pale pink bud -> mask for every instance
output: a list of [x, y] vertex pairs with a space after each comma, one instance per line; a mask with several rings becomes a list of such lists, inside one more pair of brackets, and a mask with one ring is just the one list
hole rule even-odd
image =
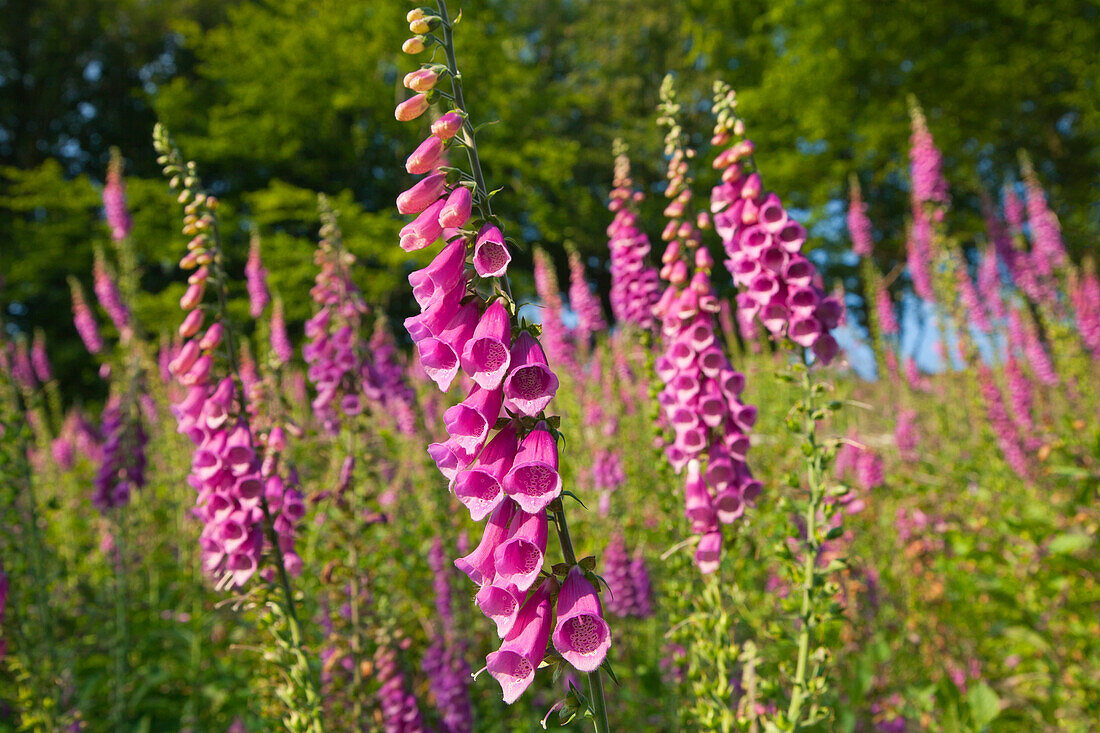
[[433, 122], [431, 126], [431, 133], [445, 141], [455, 136], [461, 128], [463, 123], [463, 118], [458, 112], [450, 112], [443, 115]]
[[472, 194], [469, 188], [462, 186], [458, 186], [449, 195], [439, 217], [440, 223], [444, 228], [455, 228], [463, 226], [470, 217], [472, 208]]
[[421, 69], [409, 73], [404, 78], [403, 83], [406, 88], [418, 92], [425, 92], [430, 91], [434, 87], [438, 80], [438, 73], [430, 69]]
[[426, 94], [420, 93], [400, 103], [395, 110], [395, 116], [398, 121], [411, 121], [416, 119], [422, 115], [427, 111], [429, 104]]
[[439, 163], [443, 150], [443, 140], [431, 134], [408, 156], [405, 166], [408, 173], [417, 175], [430, 172]]

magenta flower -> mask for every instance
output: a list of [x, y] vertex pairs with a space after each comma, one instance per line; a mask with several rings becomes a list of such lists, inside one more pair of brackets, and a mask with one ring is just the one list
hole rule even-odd
[[541, 302], [541, 322], [542, 330], [541, 339], [549, 358], [558, 366], [568, 367], [574, 363], [573, 346], [567, 337], [562, 318], [563, 307], [556, 277], [548, 257], [544, 251], [536, 250], [534, 254], [534, 278], [536, 290]]
[[443, 228], [439, 220], [439, 216], [445, 202], [442, 198], [426, 207], [411, 223], [404, 226], [400, 232], [400, 247], [407, 252], [417, 251], [431, 245], [443, 235]]
[[569, 294], [571, 306], [578, 319], [576, 330], [576, 339], [579, 344], [587, 344], [592, 335], [606, 329], [599, 298], [592, 293], [585, 276], [585, 268], [579, 254], [572, 250], [569, 254], [570, 276], [570, 287]]
[[504, 275], [511, 260], [511, 256], [504, 241], [502, 233], [496, 226], [486, 224], [479, 231], [474, 243], [473, 263], [476, 273], [481, 277], [500, 277]]
[[459, 285], [464, 283], [464, 271], [466, 244], [463, 239], [456, 239], [441, 250], [429, 266], [410, 274], [408, 280], [413, 289], [414, 297], [421, 308], [427, 308], [447, 296], [452, 297]]
[[127, 207], [124, 181], [122, 175], [122, 160], [116, 155], [117, 151], [113, 151], [102, 193], [105, 216], [114, 240], [119, 241], [126, 239], [132, 228], [133, 222]]
[[[443, 143], [469, 127], [464, 109], [445, 112], [431, 126], [432, 136], [407, 160], [408, 171], [427, 174], [397, 198], [399, 212], [418, 216], [401, 231], [401, 246], [407, 250], [430, 246], [440, 237], [447, 243], [431, 264], [408, 277], [421, 312], [404, 321], [426, 374], [446, 392], [461, 371], [470, 379], [461, 382], [466, 398], [442, 412], [448, 439], [428, 446], [429, 454], [475, 520], [488, 519], [479, 545], [454, 562], [479, 587], [474, 601], [504, 639], [500, 649], [486, 657], [488, 671], [502, 686], [505, 702], [512, 703], [529, 686], [544, 655], [553, 623], [550, 595], [555, 588], [553, 576], [527, 594], [543, 572], [548, 536], [548, 508], [562, 492], [555, 432], [547, 424], [557, 419], [544, 415], [560, 384], [537, 338], [519, 323], [506, 276], [512, 257], [504, 235], [490, 211], [475, 153], [469, 157], [475, 168], [467, 174], [439, 167]], [[441, 76], [439, 65], [428, 65], [406, 77], [406, 85], [418, 91], [431, 89]], [[438, 94], [403, 101], [396, 113], [399, 119], [412, 119], [424, 113]], [[553, 317], [543, 320], [542, 336], [550, 345], [561, 309], [559, 296]], [[547, 282], [545, 263], [536, 255], [535, 283], [542, 292]], [[416, 28], [428, 10], [414, 10], [410, 23]], [[476, 206], [478, 231], [472, 237], [468, 228]], [[423, 48], [416, 38], [405, 44], [410, 53]], [[464, 145], [472, 145], [472, 136], [463, 135]], [[566, 346], [564, 336], [555, 346]]]
[[470, 554], [456, 560], [454, 564], [458, 569], [467, 574], [474, 583], [480, 586], [491, 583], [496, 576], [495, 563], [495, 551], [507, 539], [509, 527], [517, 511], [516, 503], [511, 501], [503, 501], [491, 515], [485, 528], [481, 542]]
[[475, 386], [464, 401], [446, 410], [444, 414], [444, 421], [448, 434], [458, 446], [468, 453], [474, 454], [483, 446], [500, 413], [503, 395], [500, 389], [488, 390]]
[[514, 426], [510, 424], [501, 430], [486, 445], [471, 467], [457, 472], [454, 482], [455, 497], [468, 508], [474, 521], [481, 521], [500, 505], [505, 496], [502, 486], [505, 477], [512, 467], [518, 448], [518, 441]]
[[128, 503], [132, 493], [145, 485], [146, 449], [148, 438], [140, 419], [136, 419], [124, 413], [117, 399], [111, 399], [105, 406], [102, 417], [101, 434], [105, 437], [101, 449], [101, 462], [93, 482], [94, 492], [92, 503], [100, 512], [104, 513]]
[[965, 309], [970, 319], [971, 323], [984, 333], [990, 333], [992, 328], [988, 318], [985, 305], [980, 298], [977, 290], [969, 274], [965, 257], [957, 268], [957, 284], [960, 302]]
[[460, 307], [445, 327], [436, 334], [419, 340], [417, 346], [421, 363], [428, 377], [437, 384], [441, 391], [446, 392], [459, 371], [460, 365], [459, 357], [475, 330], [479, 317], [477, 304], [472, 301]]
[[913, 410], [902, 410], [898, 415], [894, 435], [895, 443], [903, 460], [908, 461], [914, 461], [917, 457], [918, 438], [917, 431], [917, 412]]
[[433, 630], [432, 641], [422, 660], [422, 668], [428, 680], [435, 706], [441, 714], [444, 733], [470, 733], [473, 729], [469, 692], [470, 670], [464, 658], [465, 646], [455, 626], [452, 605], [452, 591], [445, 565], [445, 557], [442, 540], [435, 538], [428, 556], [429, 566], [434, 575], [433, 586], [440, 625]]
[[261, 261], [260, 244], [259, 236], [254, 234], [250, 242], [249, 256], [245, 268], [247, 291], [249, 296], [250, 314], [252, 318], [259, 318], [270, 301], [270, 295], [267, 283], [267, 270], [263, 266]]
[[1030, 261], [1041, 277], [1049, 277], [1066, 263], [1066, 251], [1062, 239], [1060, 226], [1057, 217], [1047, 204], [1045, 194], [1035, 172], [1028, 166], [1025, 171], [1026, 185], [1026, 203], [1032, 248]]
[[502, 301], [498, 300], [490, 304], [481, 317], [472, 335], [463, 348], [461, 358], [462, 369], [477, 384], [485, 389], [496, 389], [500, 386], [511, 365], [511, 317]]
[[406, 163], [406, 171], [411, 174], [425, 174], [433, 170], [439, 162], [444, 150], [444, 141], [435, 136], [430, 136], [408, 156]]
[[502, 584], [487, 583], [480, 588], [475, 596], [475, 603], [481, 612], [494, 623], [499, 638], [504, 639], [513, 627], [525, 595], [513, 586]]
[[1091, 352], [1096, 359], [1100, 359], [1100, 281], [1095, 270], [1088, 270], [1071, 284], [1069, 295], [1078, 331], [1085, 345]]
[[559, 590], [557, 605], [557, 621], [552, 637], [554, 646], [571, 665], [582, 672], [594, 672], [603, 662], [611, 643], [610, 630], [603, 617], [601, 605], [596, 591], [579, 566], [573, 566]]
[[896, 335], [900, 334], [900, 326], [897, 319], [891, 297], [888, 289], [879, 282], [876, 291], [876, 309], [881, 333], [885, 335]]
[[105, 347], [94, 316], [85, 299], [83, 291], [78, 281], [70, 276], [69, 283], [71, 291], [73, 319], [74, 325], [88, 352], [94, 355], [100, 353]]
[[870, 490], [882, 486], [885, 480], [883, 462], [881, 456], [865, 447], [859, 454], [856, 460], [855, 470], [858, 482], [863, 489]]
[[405, 678], [398, 662], [396, 653], [389, 646], [380, 645], [375, 653], [373, 661], [375, 678], [380, 685], [377, 691], [385, 733], [424, 733], [427, 729], [424, 724], [414, 695], [407, 690]]
[[107, 265], [101, 251], [97, 249], [93, 265], [93, 290], [98, 301], [124, 340], [128, 339], [131, 332], [131, 319], [130, 312], [123, 300], [117, 284], [111, 272], [107, 269]]
[[[850, 199], [847, 217], [847, 224], [853, 247], [853, 252], [860, 257], [866, 258], [872, 255], [874, 245], [871, 222], [867, 216], [867, 205], [862, 199], [859, 185], [853, 177], [850, 193]], [[778, 207], [781, 213], [782, 208]]]
[[443, 173], [436, 173], [426, 177], [406, 191], [399, 195], [397, 202], [398, 211], [402, 214], [418, 214], [422, 212], [438, 200], [445, 190], [446, 178]]
[[[743, 152], [731, 155], [719, 156], [715, 163], [728, 165], [724, 181], [712, 191], [712, 208], [716, 230], [722, 238], [727, 256], [726, 265], [743, 296], [738, 298], [739, 311], [744, 311], [744, 318], [757, 317], [774, 338], [785, 336], [798, 345], [812, 350], [819, 361], [828, 365], [839, 349], [829, 331], [838, 326], [844, 305], [822, 291], [816, 269], [800, 252], [806, 237], [805, 229], [786, 212], [776, 194], [763, 194], [758, 171], [745, 179], [741, 173]], [[730, 151], [744, 150], [736, 145]]]
[[557, 391], [559, 384], [557, 377], [549, 367], [540, 344], [526, 331], [520, 334], [511, 348], [511, 371], [503, 384], [505, 407], [516, 412], [533, 417], [538, 415], [549, 403]]
[[1008, 336], [1009, 348], [1018, 350], [1022, 352], [1032, 372], [1038, 381], [1047, 386], [1057, 386], [1060, 381], [1057, 371], [1033, 324], [1029, 323], [1025, 324], [1018, 307], [1013, 307], [1009, 313], [1007, 332]]
[[[272, 354], [281, 366], [289, 363], [293, 355], [293, 351], [287, 331], [285, 321], [282, 299], [276, 298], [272, 313], [270, 327], [270, 342]], [[196, 313], [200, 311], [192, 311]]]
[[440, 211], [439, 222], [444, 228], [458, 228], [463, 226], [470, 217], [472, 210], [472, 194], [469, 188], [462, 186], [455, 187], [447, 198], [443, 207]]
[[542, 663], [552, 627], [552, 616], [550, 600], [550, 586], [553, 580], [548, 578], [534, 591], [529, 594], [499, 650], [488, 655], [486, 659], [488, 672], [501, 684], [504, 702], [511, 705], [533, 682], [536, 668]]
[[1025, 480], [1030, 480], [1029, 463], [1019, 435], [1004, 405], [1001, 393], [994, 381], [993, 374], [983, 362], [978, 364], [979, 385], [995, 440], [1008, 464], [1016, 474]]
[[543, 559], [546, 549], [548, 533], [548, 523], [545, 511], [539, 511], [531, 514], [521, 511], [513, 520], [507, 539], [494, 550], [494, 563], [496, 571], [495, 584], [514, 587], [521, 591], [527, 591], [538, 577], [543, 565]]
[[51, 381], [53, 377], [52, 368], [46, 348], [44, 336], [41, 331], [36, 331], [32, 343], [30, 355], [31, 366], [36, 377], [41, 384], [45, 384]]
[[942, 174], [942, 156], [935, 144], [922, 111], [914, 106], [911, 110], [910, 169], [914, 207], [918, 207], [925, 203], [933, 203], [944, 204], [948, 203], [947, 183]]
[[637, 213], [632, 207], [645, 199], [641, 191], [632, 191], [629, 159], [623, 154], [616, 156], [614, 187], [608, 208], [616, 215], [608, 229], [611, 278], [610, 302], [614, 316], [620, 323], [632, 323], [643, 329], [651, 328], [653, 324], [652, 309], [659, 295], [660, 287], [657, 271], [647, 265], [645, 259], [651, 248], [648, 236], [637, 227]]
[[720, 531], [715, 529], [702, 535], [696, 548], [695, 561], [702, 574], [709, 574], [715, 572], [718, 568], [720, 563], [722, 536]]
[[557, 441], [544, 422], [539, 422], [535, 427], [521, 442], [511, 468], [504, 478], [503, 489], [526, 513], [542, 512], [562, 491], [562, 480], [558, 470]]

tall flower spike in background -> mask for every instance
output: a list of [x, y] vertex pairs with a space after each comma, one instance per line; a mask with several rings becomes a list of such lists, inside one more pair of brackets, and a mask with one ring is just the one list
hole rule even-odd
[[[467, 376], [478, 381], [464, 400], [444, 413], [449, 440], [428, 447], [442, 474], [460, 490], [473, 516], [489, 518], [479, 547], [455, 563], [478, 585], [477, 604], [495, 622], [504, 643], [486, 658], [488, 671], [501, 685], [506, 703], [512, 703], [528, 688], [544, 658], [552, 629], [558, 664], [567, 662], [589, 675], [589, 698], [576, 697], [560, 710], [564, 720], [587, 711], [599, 733], [608, 730], [601, 671], [610, 643], [610, 629], [603, 620], [594, 584], [589, 579], [595, 560], [577, 561], [566, 521], [558, 459], [558, 417], [545, 414], [559, 383], [537, 338], [538, 329], [519, 321], [507, 274], [511, 257], [500, 220], [493, 213], [477, 150], [475, 126], [470, 122], [453, 42], [454, 21], [441, 0], [437, 12], [419, 7], [406, 17], [414, 34], [402, 47], [408, 54], [439, 46], [447, 63], [428, 63], [405, 76], [404, 83], [415, 94], [395, 108], [398, 121], [415, 121], [439, 101], [450, 107], [431, 124], [431, 134], [411, 157], [406, 169], [426, 176], [396, 199], [400, 213], [417, 217], [402, 233], [402, 249], [425, 249], [442, 237], [445, 245], [430, 266], [409, 277], [421, 312], [404, 323], [423, 358], [429, 345], [436, 382], [443, 389], [451, 383], [454, 356]], [[452, 149], [463, 148], [470, 168], [420, 165], [420, 152]], [[545, 559], [548, 518], [555, 524], [564, 562], [542, 580], [539, 571]], [[496, 341], [509, 347], [507, 374], [498, 382], [494, 367], [502, 357], [477, 358]], [[507, 333], [494, 325], [501, 305], [509, 318]], [[484, 346], [466, 347], [477, 332]], [[558, 599], [557, 627], [554, 623], [553, 595]], [[436, 86], [449, 79], [450, 92]]]
[[575, 333], [576, 343], [586, 351], [591, 347], [590, 340], [596, 334], [606, 329], [607, 325], [603, 317], [602, 306], [599, 297], [591, 291], [585, 273], [585, 266], [580, 254], [575, 250], [571, 250], [568, 256], [570, 272], [570, 305], [577, 318]]
[[660, 284], [657, 271], [646, 263], [646, 258], [651, 249], [649, 238], [637, 225], [637, 207], [644, 199], [644, 193], [634, 188], [630, 173], [630, 163], [625, 145], [617, 139], [613, 149], [615, 156], [614, 181], [608, 208], [615, 215], [607, 230], [609, 239], [611, 284], [610, 299], [613, 315], [620, 325], [631, 324], [642, 329], [651, 329], [653, 322], [652, 309], [660, 294]]
[[[217, 215], [217, 200], [203, 191], [194, 162], [185, 161], [161, 124], [154, 128], [154, 145], [161, 165], [185, 210], [183, 234], [192, 237], [179, 266], [190, 273], [189, 286], [180, 300], [186, 324], [195, 310], [203, 307], [208, 295], [213, 295], [212, 322], [188, 337], [169, 367], [186, 393], [173, 407], [179, 431], [189, 437], [195, 447], [188, 481], [197, 492], [195, 512], [204, 525], [200, 539], [204, 568], [223, 588], [242, 587], [261, 569], [265, 550], [276, 575], [273, 599], [291, 638], [279, 642], [291, 652], [291, 672], [285, 697], [287, 721], [295, 721], [295, 730], [321, 733], [320, 702], [314, 676], [302, 647], [302, 637], [290, 575], [302, 566], [292, 560], [292, 526], [301, 516], [299, 502], [269, 501], [263, 473], [264, 449], [252, 425], [254, 406], [249, 404], [249, 380], [240, 362], [235, 332], [227, 314], [227, 281]], [[268, 630], [279, 639], [280, 630], [274, 622]]]
[[85, 297], [83, 289], [75, 277], [69, 276], [68, 281], [71, 289], [73, 321], [76, 330], [89, 353], [93, 355], [99, 354], [104, 349], [104, 344], [98, 325]]
[[705, 212], [693, 213], [690, 166], [695, 151], [685, 146], [685, 137], [677, 118], [680, 110], [671, 76], [666, 76], [661, 88], [660, 124], [668, 127], [665, 140], [669, 182], [665, 194], [670, 201], [665, 210], [668, 221], [662, 236], [667, 243], [659, 276], [668, 283], [653, 312], [661, 321], [662, 353], [654, 366], [665, 385], [659, 397], [664, 419], [676, 435], [665, 448], [666, 455], [677, 474], [687, 468], [685, 483], [685, 514], [699, 539], [694, 560], [704, 574], [712, 573], [719, 568], [722, 540], [721, 526], [738, 521], [760, 493], [762, 484], [754, 479], [746, 463], [750, 430], [756, 421], [756, 407], [740, 402], [745, 377], [733, 368], [714, 330], [719, 304], [709, 277], [714, 260], [702, 242], [701, 226], [709, 228], [709, 217]]
[[720, 82], [715, 85], [715, 109], [718, 119], [713, 140], [716, 146], [728, 145], [713, 161], [714, 167], [722, 172], [722, 183], [712, 191], [711, 204], [716, 229], [721, 237], [728, 257], [725, 263], [740, 293], [737, 298], [738, 309], [747, 317], [756, 317], [775, 340], [786, 338], [798, 346], [810, 349], [823, 364], [829, 364], [838, 352], [838, 345], [830, 331], [838, 325], [845, 307], [834, 297], [825, 295], [820, 276], [812, 263], [800, 253], [807, 236], [804, 227], [788, 214], [776, 193], [765, 193], [753, 154], [755, 147], [751, 140], [743, 136], [744, 123], [735, 115], [736, 97], [732, 88]]
[[[745, 122], [736, 114], [737, 100], [734, 90], [722, 82], [715, 83], [713, 109], [717, 118], [712, 144], [727, 147], [714, 158], [713, 166], [722, 172], [722, 183], [712, 191], [711, 207], [729, 259], [725, 262], [739, 288], [738, 307], [756, 316], [776, 341], [786, 340], [803, 349], [801, 362], [807, 361], [811, 349], [819, 364], [828, 365], [839, 351], [831, 332], [843, 318], [843, 302], [824, 294], [820, 274], [800, 252], [807, 236], [804, 228], [788, 214], [776, 193], [765, 193], [752, 141], [745, 136]], [[801, 382], [802, 396], [787, 416], [787, 429], [801, 437], [806, 486], [799, 480], [789, 482], [799, 514], [792, 522], [788, 547], [798, 548], [785, 555], [785, 571], [792, 586], [798, 589], [785, 604], [788, 611], [797, 618], [793, 654], [796, 659], [783, 724], [794, 730], [825, 721], [830, 713], [818, 703], [827, 691], [828, 666], [820, 662], [827, 652], [822, 627], [837, 620], [830, 593], [822, 591], [830, 574], [836, 570], [832, 562], [819, 567], [829, 537], [842, 531], [842, 506], [849, 502], [843, 489], [831, 490], [826, 484], [826, 469], [833, 451], [818, 438], [818, 422], [834, 409], [820, 399], [828, 386], [815, 382], [809, 366], [798, 362], [780, 378]]]
[[931, 270], [934, 258], [933, 247], [933, 227], [942, 221], [944, 207], [949, 201], [946, 181], [942, 174], [942, 156], [934, 142], [923, 113], [912, 99], [910, 105], [911, 125], [910, 154], [911, 209], [913, 219], [908, 241], [908, 258], [909, 272], [916, 295], [927, 301], [935, 301]]
[[552, 262], [544, 250], [536, 248], [534, 252], [534, 269], [533, 274], [535, 286], [540, 302], [540, 319], [541, 331], [540, 338], [550, 362], [558, 367], [571, 368], [575, 366], [574, 345], [570, 339], [562, 319], [563, 305], [557, 279]]
[[122, 161], [118, 149], [113, 147], [105, 183], [102, 193], [105, 216], [113, 238], [116, 242], [124, 240], [128, 237], [133, 226], [133, 221], [127, 206], [125, 190], [125, 185], [122, 174]]

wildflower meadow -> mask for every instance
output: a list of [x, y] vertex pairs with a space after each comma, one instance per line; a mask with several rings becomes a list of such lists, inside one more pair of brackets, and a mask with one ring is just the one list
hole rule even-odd
[[[105, 78], [132, 91], [80, 109], [74, 131], [118, 115], [117, 140], [78, 132], [26, 147], [32, 124], [0, 124], [0, 731], [587, 731], [1097, 731], [1100, 712], [1100, 281], [1095, 257], [1099, 134], [1092, 62], [1070, 50], [1012, 86], [1015, 56], [981, 28], [936, 48], [929, 39], [956, 27], [933, 2], [916, 21], [898, 4], [876, 32], [848, 2], [698, 4], [553, 2], [174, 3], [162, 18], [140, 3], [98, 2], [71, 12], [101, 26], [77, 75], [95, 88]], [[946, 115], [983, 94], [944, 82], [889, 85], [874, 76], [959, 68], [933, 55], [1001, 49], [987, 85], [1047, 104]], [[1061, 1], [1081, 17], [1030, 17], [1027, 40], [1056, 31], [1067, 49], [1100, 35], [1100, 15]], [[902, 72], [889, 71], [864, 37], [879, 32], [896, 40]], [[110, 67], [112, 54], [160, 37], [147, 63]], [[39, 83], [0, 50], [0, 85]], [[843, 60], [871, 76], [829, 74], [838, 47]], [[828, 89], [875, 92], [865, 105]], [[32, 93], [15, 115], [39, 114]]]

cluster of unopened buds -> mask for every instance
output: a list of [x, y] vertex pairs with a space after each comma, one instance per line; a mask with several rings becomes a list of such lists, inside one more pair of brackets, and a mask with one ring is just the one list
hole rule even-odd
[[[558, 470], [557, 419], [544, 414], [559, 385], [533, 330], [518, 322], [505, 277], [511, 258], [503, 234], [488, 210], [488, 197], [480, 182], [456, 169], [440, 166], [446, 148], [457, 143], [467, 148], [478, 175], [471, 128], [462, 109], [454, 109], [434, 119], [430, 134], [406, 160], [407, 172], [425, 176], [396, 198], [399, 212], [416, 218], [400, 232], [400, 245], [406, 252], [423, 249], [442, 239], [444, 246], [430, 264], [408, 276], [421, 313], [404, 321], [426, 374], [445, 393], [461, 372], [470, 386], [466, 398], [446, 410], [443, 417], [449, 439], [428, 447], [429, 453], [475, 521], [488, 520], [479, 546], [454, 563], [479, 586], [475, 601], [484, 614], [494, 621], [503, 645], [486, 658], [488, 672], [501, 684], [506, 702], [511, 703], [531, 684], [551, 638], [561, 657], [581, 671], [592, 672], [603, 662], [610, 644], [610, 632], [588, 572], [576, 563], [564, 572], [564, 581], [543, 572], [550, 511], [560, 511], [562, 480]], [[421, 118], [440, 95], [433, 90], [443, 74], [458, 76], [453, 69], [430, 64], [405, 76], [404, 85], [416, 94], [396, 107], [396, 119], [409, 122]], [[446, 20], [422, 8], [409, 12], [410, 30], [418, 34], [404, 43], [406, 53], [417, 53], [440, 39], [423, 35], [443, 25], [449, 43], [450, 27]], [[472, 219], [475, 202], [480, 216]]]
[[834, 297], [825, 295], [820, 277], [812, 263], [800, 253], [807, 236], [804, 227], [791, 217], [776, 194], [764, 192], [759, 171], [747, 172], [746, 167], [756, 168], [752, 160], [754, 145], [751, 140], [743, 138], [743, 122], [732, 114], [735, 103], [732, 90], [720, 87], [716, 100], [720, 109], [712, 143], [716, 147], [726, 146], [713, 161], [714, 168], [721, 171], [722, 182], [712, 190], [711, 205], [716, 230], [721, 237], [728, 257], [725, 263], [741, 292], [737, 298], [738, 307], [745, 317], [756, 317], [775, 338], [786, 337], [799, 346], [812, 349], [818, 360], [827, 365], [838, 353], [838, 344], [829, 332], [837, 326], [843, 312], [843, 305]]

